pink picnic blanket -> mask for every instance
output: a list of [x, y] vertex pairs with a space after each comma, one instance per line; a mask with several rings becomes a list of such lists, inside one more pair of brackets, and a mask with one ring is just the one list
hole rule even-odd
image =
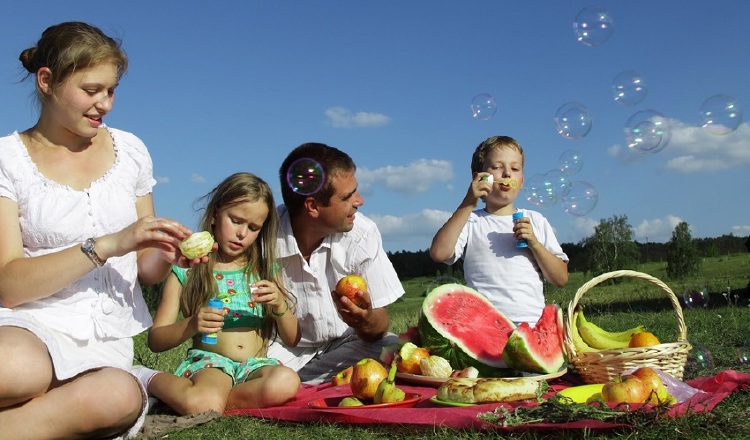
[[[334, 387], [330, 383], [317, 386], [303, 386], [295, 400], [284, 406], [259, 409], [237, 409], [226, 411], [225, 416], [249, 416], [268, 419], [297, 422], [317, 422], [321, 421], [348, 424], [389, 424], [434, 426], [467, 429], [501, 429], [506, 430], [529, 429], [574, 429], [578, 428], [599, 429], [626, 427], [625, 424], [594, 420], [582, 420], [566, 423], [537, 423], [514, 427], [503, 427], [479, 419], [476, 415], [490, 412], [502, 405], [511, 410], [519, 406], [537, 406], [536, 401], [529, 401], [499, 404], [495, 403], [461, 407], [448, 407], [429, 401], [436, 393], [436, 388], [398, 384], [406, 393], [419, 393], [421, 397], [414, 407], [400, 408], [340, 408], [335, 406], [320, 408], [320, 403], [352, 394], [348, 385]], [[690, 412], [698, 413], [711, 411], [716, 405], [733, 391], [746, 388], [750, 382], [750, 375], [727, 369], [714, 376], [691, 380], [686, 383], [699, 391], [685, 401], [671, 407], [665, 415], [675, 417]], [[580, 384], [576, 376], [568, 374], [550, 382], [550, 389], [545, 397], [549, 398], [556, 392], [569, 386]], [[311, 402], [318, 407], [310, 407]]]

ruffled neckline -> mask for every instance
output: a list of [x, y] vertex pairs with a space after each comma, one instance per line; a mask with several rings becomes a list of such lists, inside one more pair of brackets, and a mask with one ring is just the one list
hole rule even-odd
[[14, 131], [13, 135], [16, 142], [21, 151], [22, 155], [36, 177], [46, 185], [74, 192], [80, 192], [87, 193], [93, 186], [105, 181], [109, 178], [120, 164], [121, 157], [118, 144], [113, 132], [108, 126], [101, 127], [106, 130], [112, 140], [113, 147], [115, 155], [115, 160], [111, 167], [101, 176], [90, 183], [89, 186], [82, 190], [78, 190], [68, 185], [60, 183], [45, 176], [38, 168], [36, 164], [31, 158], [27, 147], [22, 140], [18, 131]]

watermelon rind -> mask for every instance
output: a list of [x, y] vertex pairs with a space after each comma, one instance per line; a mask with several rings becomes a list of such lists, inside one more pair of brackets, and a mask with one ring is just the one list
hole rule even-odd
[[418, 323], [421, 345], [433, 355], [437, 355], [448, 360], [454, 370], [459, 370], [472, 366], [476, 368], [482, 377], [500, 377], [513, 375], [514, 371], [508, 368], [502, 358], [502, 353], [509, 336], [515, 328], [514, 324], [483, 295], [470, 287], [459, 284], [443, 284], [429, 292], [423, 302]]
[[547, 374], [558, 372], [565, 362], [565, 358], [561, 334], [562, 318], [562, 310], [558, 304], [549, 304], [544, 307], [541, 317], [533, 328], [527, 323], [521, 323], [511, 334], [503, 352], [503, 359], [509, 367], [524, 372]]

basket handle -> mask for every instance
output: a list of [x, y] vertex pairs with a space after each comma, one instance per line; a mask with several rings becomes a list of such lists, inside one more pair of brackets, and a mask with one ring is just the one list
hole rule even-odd
[[593, 287], [604, 281], [609, 279], [627, 276], [642, 279], [650, 282], [661, 288], [665, 292], [672, 304], [677, 320], [677, 342], [685, 342], [687, 339], [687, 333], [682, 310], [678, 299], [672, 290], [662, 281], [652, 276], [645, 273], [629, 270], [619, 270], [602, 274], [592, 279], [581, 286], [568, 306], [568, 316], [566, 317], [565, 324], [567, 328], [566, 337], [570, 334], [570, 326], [572, 322], [571, 318], [577, 305], [583, 294]]

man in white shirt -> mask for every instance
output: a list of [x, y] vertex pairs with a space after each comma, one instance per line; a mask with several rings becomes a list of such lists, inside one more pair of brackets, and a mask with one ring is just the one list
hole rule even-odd
[[[365, 202], [357, 190], [356, 165], [347, 154], [335, 148], [319, 143], [306, 143], [293, 150], [284, 161], [280, 169], [281, 188], [284, 205], [279, 206], [279, 225], [276, 251], [285, 288], [296, 297], [295, 311], [302, 329], [302, 339], [296, 348], [287, 348], [279, 341], [274, 341], [269, 348], [268, 357], [276, 358], [299, 373], [302, 382], [315, 384], [327, 381], [338, 372], [367, 357], [378, 358], [383, 346], [396, 343], [396, 335], [388, 333], [389, 319], [386, 307], [403, 295], [404, 290], [382, 245], [381, 236], [374, 222], [357, 211]], [[345, 297], [341, 297], [334, 292], [336, 281], [349, 274], [360, 274], [367, 282], [368, 292], [364, 294], [366, 305], [361, 308]], [[316, 185], [315, 179], [319, 179], [320, 187], [301, 190], [288, 180], [289, 172], [300, 159], [313, 165], [307, 177]]]

